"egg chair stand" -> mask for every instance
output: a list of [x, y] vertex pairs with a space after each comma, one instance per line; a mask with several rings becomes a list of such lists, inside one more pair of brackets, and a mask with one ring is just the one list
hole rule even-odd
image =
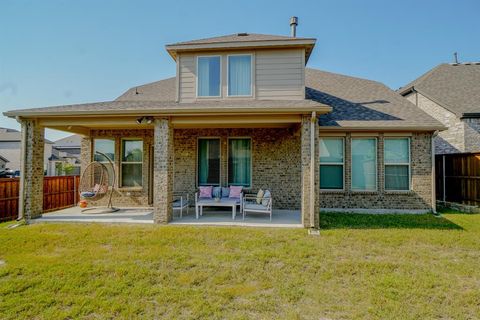
[[83, 200], [98, 201], [106, 197], [108, 197], [107, 205], [82, 209], [81, 212], [98, 213], [112, 213], [120, 210], [112, 205], [112, 199], [115, 183], [115, 177], [116, 177], [114, 165], [110, 158], [103, 153], [96, 151], [95, 153], [107, 159], [113, 171], [112, 183], [111, 187], [109, 186], [110, 176], [107, 166], [103, 163], [96, 161], [94, 161], [87, 165], [81, 177], [79, 190], [81, 199]]

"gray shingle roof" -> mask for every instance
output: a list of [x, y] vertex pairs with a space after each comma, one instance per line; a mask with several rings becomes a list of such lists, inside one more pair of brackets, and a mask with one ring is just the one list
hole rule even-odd
[[199, 39], [188, 41], [179, 42], [167, 45], [168, 46], [190, 45], [199, 44], [208, 44], [230, 42], [238, 42], [261, 41], [289, 40], [315, 40], [312, 38], [307, 38], [276, 35], [259, 34], [253, 33], [237, 33], [233, 34], [214, 37]]
[[175, 76], [170, 78], [166, 79], [143, 85], [131, 88], [114, 100], [119, 101], [171, 101], [171, 102], [175, 101], [176, 91], [176, 80]]
[[395, 92], [378, 82], [306, 68], [306, 100], [234, 100], [204, 101], [193, 103], [175, 103], [175, 78], [170, 78], [132, 88], [128, 90], [114, 101], [76, 105], [71, 105], [23, 110], [14, 110], [15, 114], [26, 112], [40, 115], [52, 112], [60, 112], [98, 114], [112, 111], [144, 113], [165, 112], [174, 107], [180, 111], [194, 108], [198, 110], [220, 110], [224, 108], [242, 108], [243, 112], [254, 112], [256, 108], [267, 107], [274, 109], [328, 105], [332, 107], [332, 113], [320, 116], [320, 125], [337, 128], [382, 129], [398, 128], [431, 130], [444, 128], [441, 124]]
[[461, 117], [461, 116], [476, 113], [480, 113], [480, 63], [463, 63], [461, 64], [441, 64], [426, 73], [398, 90], [399, 93], [406, 94], [413, 89], [417, 91]]
[[320, 126], [374, 129], [389, 128], [411, 128], [415, 129], [432, 128], [443, 129], [443, 125], [431, 117], [401, 96], [383, 84], [379, 82], [353, 77], [307, 68], [305, 82], [307, 87], [306, 92], [307, 98], [329, 105], [333, 108], [332, 113], [320, 116]]

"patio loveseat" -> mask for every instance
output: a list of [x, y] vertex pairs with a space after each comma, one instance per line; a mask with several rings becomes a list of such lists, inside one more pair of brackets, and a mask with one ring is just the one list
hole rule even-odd
[[242, 187], [233, 186], [229, 187], [199, 186], [199, 192], [195, 192], [195, 206], [196, 218], [199, 219], [199, 217], [203, 215], [203, 206], [220, 207], [232, 207], [232, 219], [235, 219], [236, 213], [236, 207], [239, 206], [240, 213], [243, 213], [243, 200], [242, 202], [243, 196]]

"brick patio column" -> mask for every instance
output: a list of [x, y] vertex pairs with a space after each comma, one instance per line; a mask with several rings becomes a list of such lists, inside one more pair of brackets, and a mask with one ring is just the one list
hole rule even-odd
[[36, 218], [41, 216], [43, 212], [43, 189], [44, 167], [44, 128], [39, 126], [35, 120], [21, 120], [21, 126], [22, 130], [20, 180], [19, 205], [19, 216], [25, 218], [27, 221], [31, 218]]
[[172, 206], [173, 196], [173, 163], [174, 159], [173, 154], [173, 130], [169, 118], [155, 119], [154, 140], [154, 179], [153, 188], [154, 222], [157, 223], [165, 224], [171, 221], [173, 216], [173, 210]]
[[[319, 153], [318, 122], [315, 116], [313, 121], [312, 119], [312, 115], [302, 115], [301, 130], [301, 181], [302, 195], [301, 204], [302, 222], [305, 228], [319, 228], [319, 212], [320, 208], [319, 193]], [[312, 128], [313, 130], [313, 147], [312, 144]], [[312, 177], [313, 179], [313, 193], [312, 190]], [[313, 161], [313, 168], [312, 165], [312, 159]]]
[[82, 175], [87, 166], [91, 163], [92, 159], [92, 141], [91, 137], [86, 136], [81, 138], [81, 154], [80, 158], [81, 162], [81, 173]]

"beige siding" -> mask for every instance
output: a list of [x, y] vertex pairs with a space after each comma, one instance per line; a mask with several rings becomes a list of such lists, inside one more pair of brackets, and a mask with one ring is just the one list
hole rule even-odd
[[[269, 100], [274, 99], [297, 100], [305, 98], [305, 54], [303, 49], [278, 49], [276, 50], [238, 51], [220, 52], [213, 52], [193, 54], [183, 54], [179, 56], [178, 78], [178, 93], [180, 102], [193, 102], [197, 100], [196, 93], [196, 61], [198, 56], [211, 55], [220, 55], [222, 60], [221, 65], [221, 98], [199, 98], [202, 99], [258, 99]], [[229, 54], [251, 54], [253, 67], [252, 74], [252, 80], [253, 84], [251, 97], [228, 97], [227, 90], [227, 63]]]
[[257, 51], [256, 56], [256, 89], [257, 99], [284, 99], [292, 100], [305, 98], [304, 89], [304, 80], [305, 76], [304, 69], [304, 52], [299, 48], [294, 50], [267, 50]]
[[196, 94], [196, 90], [195, 86], [196, 82], [195, 77], [195, 68], [196, 70], [195, 61], [196, 59], [194, 55], [180, 55], [179, 77], [179, 96], [181, 102], [191, 102], [195, 100]]

